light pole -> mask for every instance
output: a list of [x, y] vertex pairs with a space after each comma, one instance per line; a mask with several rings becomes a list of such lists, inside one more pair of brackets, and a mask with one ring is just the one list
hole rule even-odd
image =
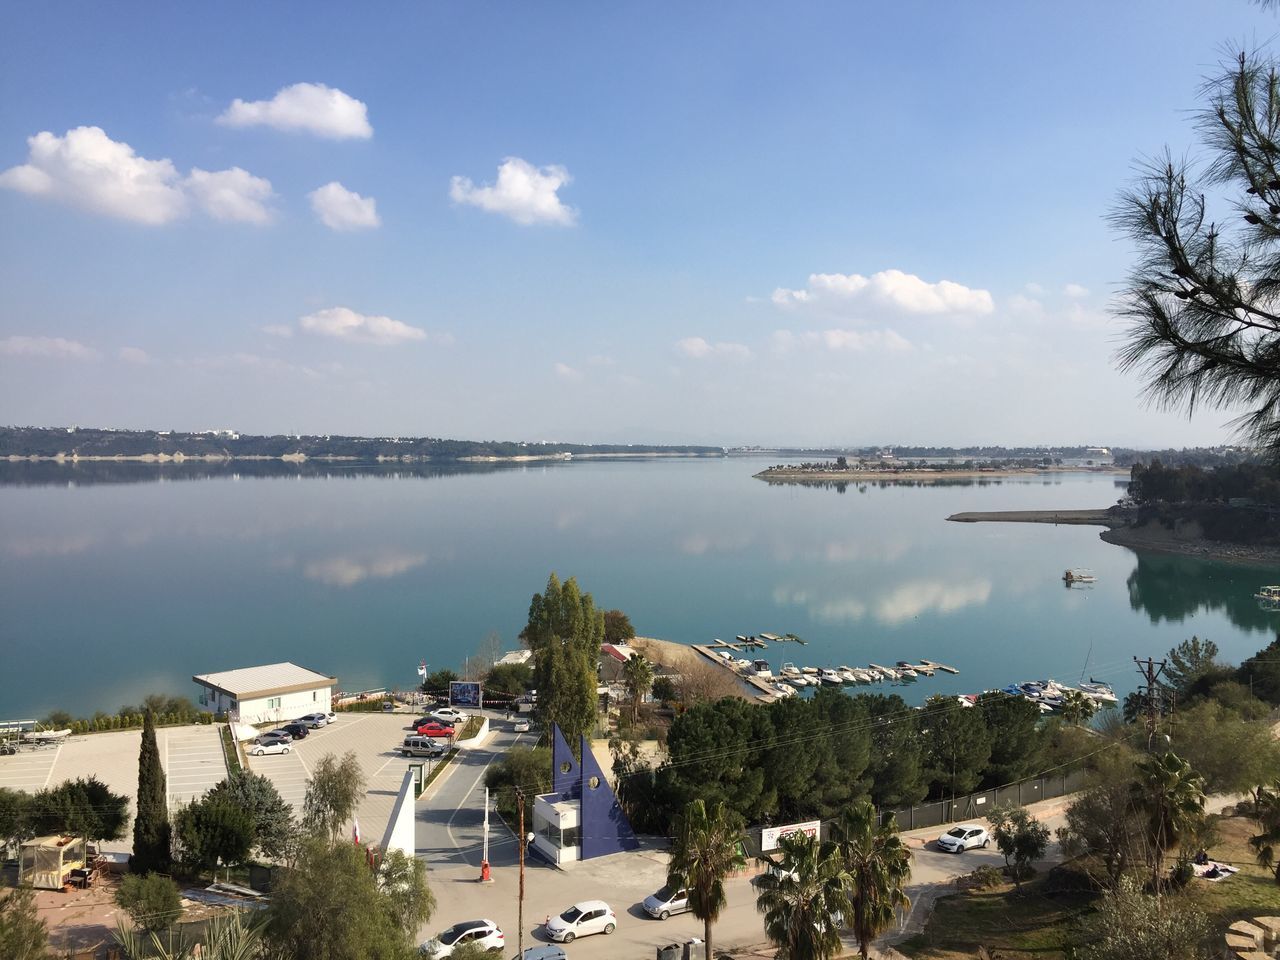
[[527, 843], [531, 842], [534, 836], [532, 832], [526, 835], [524, 821], [525, 802], [523, 792], [517, 788], [515, 796], [518, 807], [518, 839], [519, 849], [518, 853], [519, 865], [518, 898], [518, 954], [519, 960], [524, 960], [523, 939], [523, 924], [524, 876], [525, 851]]

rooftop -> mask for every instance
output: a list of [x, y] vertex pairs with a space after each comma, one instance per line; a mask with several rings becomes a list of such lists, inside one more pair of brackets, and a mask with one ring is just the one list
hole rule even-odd
[[193, 676], [193, 680], [198, 684], [219, 689], [240, 699], [290, 692], [337, 684], [336, 678], [310, 670], [289, 662], [285, 662]]

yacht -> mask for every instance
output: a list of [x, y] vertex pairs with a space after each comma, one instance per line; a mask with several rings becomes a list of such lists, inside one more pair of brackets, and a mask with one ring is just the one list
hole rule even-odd
[[853, 670], [843, 665], [838, 668], [838, 672], [842, 680], [846, 684], [854, 684], [858, 682], [858, 677]]
[[1083, 682], [1079, 684], [1080, 691], [1090, 698], [1100, 703], [1113, 704], [1119, 702], [1110, 685], [1102, 682], [1095, 681], [1091, 678], [1089, 682]]
[[756, 676], [763, 679], [771, 679], [773, 675], [768, 661], [764, 659], [755, 659], [752, 664]]
[[843, 681], [839, 673], [833, 669], [827, 668], [823, 668], [819, 674], [819, 678], [820, 682], [830, 685], [841, 685]]

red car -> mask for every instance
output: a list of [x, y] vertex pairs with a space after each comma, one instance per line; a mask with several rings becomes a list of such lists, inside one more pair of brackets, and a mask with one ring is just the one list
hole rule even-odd
[[455, 730], [453, 726], [432, 721], [420, 725], [417, 729], [419, 735], [431, 737], [454, 737]]

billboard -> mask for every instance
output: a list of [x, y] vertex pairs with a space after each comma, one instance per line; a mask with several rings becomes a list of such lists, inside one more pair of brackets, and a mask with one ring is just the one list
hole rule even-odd
[[450, 705], [458, 707], [470, 707], [479, 710], [482, 706], [482, 686], [480, 682], [470, 681], [450, 681], [449, 699]]
[[782, 826], [763, 828], [761, 834], [761, 853], [769, 852], [778, 848], [778, 839], [795, 832], [802, 832], [814, 837], [818, 836], [821, 824], [819, 820]]

